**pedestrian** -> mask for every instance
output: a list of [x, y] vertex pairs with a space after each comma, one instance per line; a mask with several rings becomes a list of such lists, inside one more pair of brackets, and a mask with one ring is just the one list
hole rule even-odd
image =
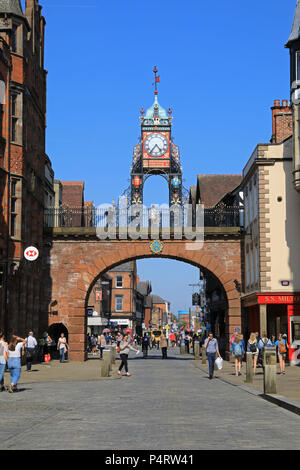
[[166, 336], [163, 334], [162, 334], [160, 342], [160, 344], [162, 352], [162, 359], [167, 359], [167, 354], [168, 342]]
[[245, 352], [245, 351], [244, 343], [240, 335], [236, 335], [231, 347], [230, 354], [233, 354], [235, 359], [235, 372], [236, 376], [237, 376], [241, 375], [241, 368], [242, 358]]
[[43, 335], [44, 341], [45, 341], [44, 348], [44, 356], [49, 354], [51, 360], [51, 357], [50, 348], [53, 342], [52, 338], [49, 336], [47, 332], [46, 331]]
[[26, 368], [29, 373], [31, 370], [32, 364], [34, 357], [35, 350], [37, 346], [37, 341], [35, 337], [33, 335], [33, 331], [29, 331], [28, 337], [26, 339], [25, 349], [26, 363]]
[[285, 363], [287, 352], [287, 339], [286, 335], [280, 334], [279, 333], [279, 337], [275, 344], [277, 347], [277, 352], [279, 361], [280, 369], [280, 373], [281, 375], [285, 375]]
[[6, 357], [5, 352], [7, 347], [7, 343], [5, 341], [4, 333], [0, 332], [0, 392], [5, 391], [4, 380], [4, 374], [6, 366]]
[[121, 370], [122, 372], [123, 367], [125, 367], [125, 371], [127, 376], [131, 376], [131, 375], [128, 371], [128, 357], [130, 350], [135, 351], [137, 355], [140, 351], [136, 349], [131, 346], [128, 335], [125, 335], [123, 339], [120, 343], [118, 352], [120, 353], [121, 363], [121, 364], [118, 371], [118, 376], [122, 376]]
[[91, 339], [91, 343], [93, 356], [95, 356], [97, 352], [97, 339], [94, 334], [92, 334]]
[[9, 343], [6, 349], [6, 358], [9, 371], [10, 372], [11, 382], [8, 386], [9, 393], [18, 392], [17, 386], [19, 379], [21, 375], [21, 356], [23, 349], [24, 345], [26, 344], [26, 340], [19, 337], [15, 335], [12, 335]]
[[258, 360], [259, 350], [257, 342], [257, 337], [256, 333], [252, 333], [251, 332], [250, 337], [247, 343], [247, 352], [252, 354], [253, 364], [253, 371], [254, 375], [256, 374], [257, 360]]
[[147, 357], [148, 355], [148, 348], [150, 343], [149, 340], [148, 336], [145, 332], [142, 342], [142, 345], [143, 357]]
[[99, 347], [100, 351], [100, 359], [103, 359], [103, 351], [105, 348], [107, 344], [106, 341], [105, 336], [102, 334], [100, 337]]
[[170, 335], [170, 339], [172, 347], [173, 348], [174, 348], [176, 344], [176, 340], [174, 332], [173, 331]]
[[185, 346], [185, 351], [188, 355], [190, 351], [189, 352], [190, 341], [189, 336], [186, 332], [183, 337], [184, 338]]
[[216, 358], [216, 354], [221, 358], [218, 347], [218, 343], [216, 339], [213, 337], [213, 333], [209, 332], [208, 338], [205, 342], [204, 346], [206, 349], [207, 357], [209, 364], [209, 379], [213, 379], [214, 375], [214, 367]]
[[61, 333], [57, 346], [57, 350], [59, 350], [60, 358], [60, 363], [64, 363], [65, 361], [65, 355], [68, 350], [68, 346], [67, 341], [65, 337], [64, 333]]

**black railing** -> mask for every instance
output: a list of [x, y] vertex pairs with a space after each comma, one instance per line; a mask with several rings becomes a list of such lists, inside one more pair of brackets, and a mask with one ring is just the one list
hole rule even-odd
[[160, 208], [144, 208], [136, 213], [132, 208], [105, 208], [101, 207], [93, 208], [87, 207], [81, 208], [71, 207], [49, 208], [44, 211], [44, 226], [47, 228], [78, 227], [110, 227], [114, 226], [118, 228], [127, 227], [131, 224], [138, 222], [139, 226], [146, 228], [154, 226], [157, 227], [192, 226], [198, 226], [204, 222], [204, 227], [238, 227], [243, 226], [243, 210], [236, 206], [231, 207], [225, 206], [200, 210], [196, 212], [190, 208], [177, 206], [174, 210], [170, 210], [166, 207]]

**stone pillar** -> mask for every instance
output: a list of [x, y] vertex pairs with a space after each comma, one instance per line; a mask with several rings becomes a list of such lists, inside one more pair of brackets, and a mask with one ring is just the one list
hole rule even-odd
[[107, 347], [111, 352], [111, 363], [114, 364], [115, 364], [116, 358], [116, 347], [117, 346], [111, 345]]
[[253, 383], [253, 357], [251, 352], [247, 352], [246, 355], [246, 378], [245, 382], [248, 383]]
[[180, 344], [180, 354], [185, 354], [185, 344], [186, 343], [182, 342]]
[[273, 349], [269, 349], [265, 350], [264, 355], [264, 394], [276, 394], [277, 392], [276, 373], [276, 348], [271, 348]]
[[108, 362], [103, 360], [101, 362], [100, 360], [101, 374], [100, 372], [101, 377], [108, 377], [109, 375], [109, 369]]
[[196, 360], [200, 360], [200, 346], [199, 342], [194, 342], [194, 359]]
[[206, 349], [203, 345], [202, 347], [202, 364], [206, 364], [206, 360], [207, 356], [206, 353]]
[[109, 349], [104, 349], [103, 352], [103, 361], [101, 362], [106, 362], [108, 366], [108, 370], [109, 372], [112, 368], [112, 351]]
[[260, 304], [259, 306], [259, 310], [260, 328], [260, 333], [261, 337], [265, 332], [267, 335], [267, 305], [263, 304]]

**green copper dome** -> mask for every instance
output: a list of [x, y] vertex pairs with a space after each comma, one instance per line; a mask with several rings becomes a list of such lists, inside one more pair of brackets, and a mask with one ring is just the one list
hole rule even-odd
[[5, 13], [10, 14], [14, 14], [18, 16], [23, 16], [23, 14], [21, 5], [20, 0], [0, 0], [0, 14]]

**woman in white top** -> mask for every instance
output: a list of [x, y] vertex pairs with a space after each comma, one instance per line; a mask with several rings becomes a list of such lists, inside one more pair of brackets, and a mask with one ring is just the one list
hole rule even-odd
[[68, 349], [67, 341], [63, 332], [61, 335], [58, 341], [57, 349], [59, 350], [60, 356], [60, 362], [63, 363], [65, 362], [65, 355]]
[[21, 374], [21, 358], [22, 350], [25, 344], [26, 344], [26, 340], [14, 335], [13, 334], [6, 350], [6, 355], [7, 363], [11, 378], [11, 383], [8, 387], [8, 390], [11, 394], [13, 391], [17, 391], [17, 384]]
[[2, 332], [0, 332], [0, 390], [1, 392], [5, 390], [4, 383], [4, 375], [6, 364], [6, 358], [5, 353], [7, 346], [7, 342], [6, 344], [4, 336]]

